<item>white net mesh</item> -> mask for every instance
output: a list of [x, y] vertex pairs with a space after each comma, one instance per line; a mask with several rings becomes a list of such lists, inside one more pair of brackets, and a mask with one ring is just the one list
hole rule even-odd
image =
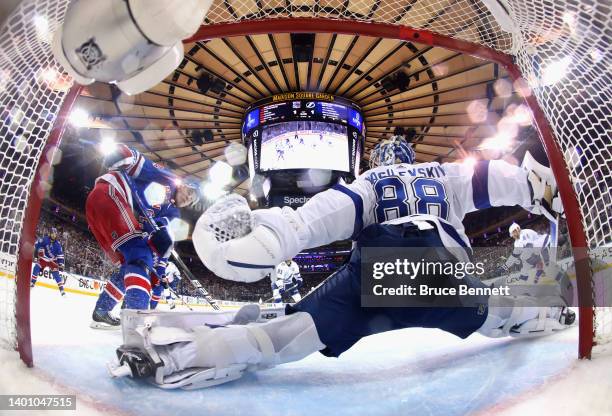
[[[570, 1], [544, 3], [516, 1], [510, 4], [512, 16], [521, 32], [515, 37], [518, 45], [516, 59], [555, 134], [558, 143], [563, 152], [582, 212], [583, 224], [590, 248], [596, 250], [611, 242], [612, 206], [611, 190], [612, 146], [611, 133], [612, 96], [609, 47], [612, 12], [610, 2]], [[595, 341], [599, 344], [612, 341], [612, 308], [602, 307], [595, 310]], [[593, 260], [592, 265], [593, 273], [601, 277], [611, 271]], [[611, 305], [600, 293], [595, 296], [600, 305]], [[595, 290], [607, 290], [603, 281]]]
[[24, 219], [23, 217], [30, 191], [30, 186], [43, 148], [65, 95], [65, 88], [61, 88], [61, 79], [53, 79], [58, 67], [52, 56], [49, 44], [51, 34], [64, 14], [68, 1], [49, 1], [22, 2], [0, 29], [0, 174], [1, 178], [0, 193], [0, 342], [14, 347], [16, 342], [15, 301], [15, 288], [16, 260], [20, 235]]
[[[610, 3], [587, 0], [369, 0], [256, 0], [215, 0], [204, 24], [231, 23], [250, 20], [281, 18], [322, 18], [384, 23], [428, 30], [450, 37], [478, 44], [513, 55], [553, 129], [568, 166], [583, 216], [583, 224], [591, 249], [611, 243], [612, 203], [610, 195], [612, 154], [610, 135], [612, 84], [610, 72]], [[52, 87], [56, 65], [52, 59], [48, 40], [64, 13], [67, 0], [31, 0], [23, 3], [2, 27], [0, 34], [0, 99], [2, 115], [0, 122], [0, 158], [4, 176], [0, 193], [0, 226], [2, 253], [8, 260], [3, 262], [0, 296], [0, 338], [14, 343], [14, 263], [28, 190], [42, 148], [65, 94], [61, 87]], [[612, 336], [612, 310], [599, 307], [596, 322], [598, 342], [608, 341]], [[509, 17], [503, 18], [504, 9]]]

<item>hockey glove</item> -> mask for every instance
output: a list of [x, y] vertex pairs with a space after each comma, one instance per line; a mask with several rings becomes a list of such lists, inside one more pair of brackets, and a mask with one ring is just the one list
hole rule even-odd
[[[153, 248], [160, 258], [166, 259], [170, 256], [173, 246], [173, 241], [170, 235], [167, 227], [162, 227], [151, 233], [149, 240], [149, 245]], [[165, 276], [165, 262], [163, 268], [163, 273], [161, 274], [158, 273], [158, 276]]]
[[244, 198], [236, 194], [232, 194], [220, 200], [210, 207], [200, 218], [197, 222], [193, 234], [193, 243], [197, 253], [207, 268], [220, 277], [234, 281], [253, 282], [263, 278], [283, 260], [281, 242], [274, 232], [269, 228], [263, 225], [256, 225], [247, 202]]
[[521, 166], [527, 170], [527, 178], [532, 191], [533, 206], [528, 211], [540, 215], [544, 215], [552, 221], [556, 213], [563, 214], [564, 209], [559, 196], [556, 182], [551, 169], [540, 164], [527, 151]]

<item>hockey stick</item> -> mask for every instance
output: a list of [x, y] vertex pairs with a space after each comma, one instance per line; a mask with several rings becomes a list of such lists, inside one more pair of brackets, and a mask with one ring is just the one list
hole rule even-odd
[[[171, 255], [175, 263], [180, 267], [194, 287], [197, 293], [201, 295], [211, 306], [215, 310], [220, 310], [220, 308], [208, 292], [191, 272], [174, 249], [171, 250]], [[124, 172], [120, 172], [122, 176], [132, 191], [133, 198], [141, 212], [151, 227], [155, 230], [159, 230], [159, 228], [153, 219], [145, 208], [143, 203], [135, 189], [130, 177]]]
[[[282, 295], [294, 289], [298, 289], [300, 285], [296, 284], [294, 285], [293, 285], [287, 289], [283, 289], [283, 293], [281, 295], [281, 301], [282, 299]], [[273, 300], [274, 300], [274, 297], [271, 297], [263, 301], [264, 303], [268, 303]]]

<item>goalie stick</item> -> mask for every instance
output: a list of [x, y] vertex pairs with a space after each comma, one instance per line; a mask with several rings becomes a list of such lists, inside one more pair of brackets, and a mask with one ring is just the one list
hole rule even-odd
[[[196, 292], [202, 296], [211, 306], [215, 310], [220, 310], [220, 308], [208, 292], [186, 266], [176, 251], [177, 250], [172, 249], [171, 254], [173, 261], [180, 267], [187, 277], [190, 282], [196, 290]], [[158, 230], [159, 228], [153, 219], [145, 208], [143, 203], [135, 189], [130, 177], [123, 172], [120, 172], [131, 190], [135, 201], [143, 215], [149, 224], [154, 230]]]
[[[281, 293], [281, 298], [283, 294], [294, 289], [298, 289], [299, 287], [299, 285], [297, 284], [295, 284], [291, 286], [287, 289], [284, 289], [282, 295]], [[273, 300], [274, 300], [274, 297], [270, 297], [264, 301], [264, 303], [268, 303]]]

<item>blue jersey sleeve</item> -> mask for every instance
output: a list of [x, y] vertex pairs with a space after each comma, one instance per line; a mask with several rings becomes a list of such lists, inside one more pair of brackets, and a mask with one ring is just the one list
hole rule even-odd
[[160, 226], [168, 226], [173, 219], [178, 218], [180, 215], [179, 209], [173, 204], [169, 203], [161, 206], [160, 210], [156, 214], [155, 218], [155, 222]]
[[52, 247], [53, 249], [53, 253], [52, 253], [56, 260], [59, 265], [63, 267], [65, 262], [65, 258], [64, 254], [63, 249], [60, 242], [56, 240], [53, 245]]
[[44, 237], [39, 237], [36, 241], [34, 251], [35, 256], [38, 256], [40, 250], [44, 250]]
[[149, 183], [156, 182], [174, 188], [176, 176], [171, 172], [145, 158], [140, 152], [125, 145], [119, 144], [113, 153], [106, 158], [106, 162], [110, 170], [119, 170], [124, 172], [139, 182]]

